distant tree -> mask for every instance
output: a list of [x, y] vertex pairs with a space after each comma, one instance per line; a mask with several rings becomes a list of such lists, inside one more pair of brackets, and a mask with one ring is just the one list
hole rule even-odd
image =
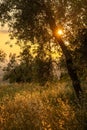
[[73, 34], [75, 35], [75, 31], [80, 27], [86, 26], [86, 9], [87, 1], [85, 0], [84, 1], [80, 0], [56, 0], [12, 0], [4, 0], [0, 2], [0, 20], [3, 24], [7, 22], [8, 22], [9, 30], [12, 37], [15, 37], [19, 40], [27, 41], [31, 41], [33, 44], [37, 39], [37, 41], [39, 44], [43, 44], [49, 42], [53, 42], [57, 44], [57, 42], [60, 46], [65, 57], [66, 63], [66, 64], [70, 78], [71, 78], [74, 89], [77, 96], [79, 99], [80, 94], [82, 91], [76, 69], [73, 63], [73, 61], [71, 53], [66, 46], [60, 36], [56, 35], [56, 30], [62, 25], [67, 34], [65, 38], [69, 40], [72, 33]]
[[29, 66], [32, 62], [33, 58], [31, 54], [30, 55], [31, 46], [29, 45], [27, 45], [23, 47], [21, 52], [20, 53], [19, 58], [20, 56], [20, 62], [26, 64], [26, 66]]
[[3, 80], [10, 80], [8, 81], [12, 83], [13, 82], [31, 82], [32, 80], [32, 56], [30, 54], [28, 46], [25, 48], [23, 48], [23, 49], [19, 56], [18, 56], [20, 60], [17, 62], [17, 59], [16, 54], [11, 54], [10, 57], [9, 64], [8, 62], [7, 67], [4, 68], [5, 73], [4, 74]]
[[0, 62], [4, 62], [6, 55], [6, 53], [2, 50], [0, 50]]
[[37, 49], [36, 54], [37, 54], [34, 60], [34, 64], [35, 68], [34, 66], [35, 70], [34, 70], [36, 73], [36, 82], [37, 80], [40, 84], [44, 85], [47, 81], [52, 81], [52, 68], [53, 70], [52, 65], [52, 59], [50, 51], [51, 51], [49, 44], [44, 44], [46, 45], [40, 44]]
[[50, 59], [46, 60], [43, 60], [37, 57], [36, 59], [35, 57], [35, 62], [34, 67], [35, 65], [34, 69], [35, 77], [36, 81], [40, 83], [42, 85], [43, 85], [48, 81], [52, 81], [53, 80], [52, 77], [53, 77], [52, 74], [52, 63]]
[[21, 81], [24, 82], [31, 82], [33, 79], [32, 80], [33, 76], [32, 75], [33, 71], [32, 73], [32, 68], [33, 64], [32, 66], [33, 62], [33, 58], [30, 52], [31, 46], [30, 45], [26, 45], [26, 47], [25, 45], [20, 53], [20, 57], [19, 55], [20, 59], [20, 62], [19, 69], [21, 69]]
[[16, 76], [14, 68], [17, 66], [16, 55], [17, 54], [10, 54], [9, 57], [10, 59], [8, 64], [6, 65], [8, 66], [3, 69], [4, 71], [3, 81], [4, 80], [9, 80], [9, 82], [16, 82]]

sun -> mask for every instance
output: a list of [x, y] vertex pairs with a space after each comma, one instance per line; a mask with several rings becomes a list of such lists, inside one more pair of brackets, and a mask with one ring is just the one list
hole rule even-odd
[[59, 36], [63, 35], [63, 30], [62, 29], [58, 29], [56, 32], [57, 35]]
[[54, 32], [56, 38], [57, 37], [62, 37], [64, 35], [64, 31], [62, 27], [57, 27]]

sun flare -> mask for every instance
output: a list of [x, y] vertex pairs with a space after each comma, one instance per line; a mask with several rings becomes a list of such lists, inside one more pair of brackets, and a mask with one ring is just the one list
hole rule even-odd
[[63, 30], [62, 29], [58, 29], [57, 32], [58, 37], [59, 36], [63, 35]]

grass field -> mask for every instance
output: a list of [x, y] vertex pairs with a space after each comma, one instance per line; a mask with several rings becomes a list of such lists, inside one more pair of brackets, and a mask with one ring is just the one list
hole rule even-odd
[[87, 130], [87, 111], [86, 109], [87, 107], [86, 94], [83, 100], [82, 98], [82, 105], [79, 105], [79, 104], [74, 94], [74, 90], [72, 88], [71, 83], [59, 82], [57, 83], [46, 83], [46, 85], [42, 86], [41, 86], [38, 84], [33, 83], [29, 84], [12, 84], [0, 86], [0, 130]]

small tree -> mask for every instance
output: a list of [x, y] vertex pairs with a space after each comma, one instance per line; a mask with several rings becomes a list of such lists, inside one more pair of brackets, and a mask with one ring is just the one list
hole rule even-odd
[[5, 54], [3, 50], [0, 50], [0, 62], [4, 62], [6, 56], [6, 52]]
[[10, 59], [8, 64], [6, 65], [8, 66], [3, 69], [5, 71], [4, 75], [3, 80], [9, 80], [9, 82], [16, 82], [16, 76], [14, 68], [17, 66], [16, 55], [17, 54], [10, 54], [9, 57]]
[[12, 83], [13, 82], [31, 82], [32, 80], [32, 56], [30, 54], [28, 46], [24, 48], [23, 47], [23, 51], [19, 54], [21, 55], [17, 57], [21, 58], [20, 59], [20, 61], [18, 61], [20, 63], [17, 63], [17, 60], [16, 54], [11, 54], [10, 56], [10, 60], [7, 66], [7, 67], [4, 68], [5, 73], [3, 79], [6, 80], [10, 80], [8, 81]]
[[33, 65], [33, 58], [30, 52], [31, 48], [31, 46], [29, 45], [27, 45], [22, 48], [22, 52], [20, 52], [20, 57], [19, 55], [20, 59], [20, 63], [19, 67], [21, 70], [21, 81], [24, 82], [30, 82], [34, 79], [33, 78], [32, 65], [33, 67], [32, 63]]

